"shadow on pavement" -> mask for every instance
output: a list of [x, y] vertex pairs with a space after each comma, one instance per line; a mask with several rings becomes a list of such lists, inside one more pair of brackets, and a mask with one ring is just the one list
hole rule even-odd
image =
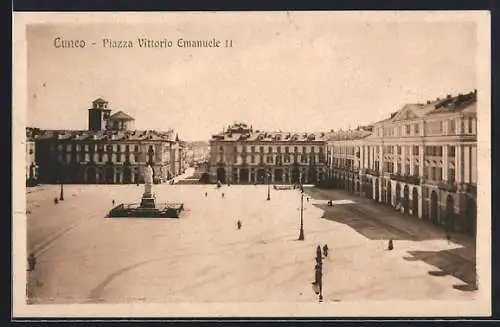
[[440, 270], [432, 270], [427, 273], [432, 276], [437, 277], [452, 276], [464, 282], [466, 284], [453, 285], [453, 288], [463, 291], [473, 291], [477, 290], [477, 284], [476, 279], [477, 277], [475, 263], [469, 261], [461, 257], [461, 253], [466, 249], [462, 248], [456, 248], [456, 249], [437, 251], [407, 251], [412, 257], [404, 257], [405, 260], [410, 261], [422, 261], [439, 269]]

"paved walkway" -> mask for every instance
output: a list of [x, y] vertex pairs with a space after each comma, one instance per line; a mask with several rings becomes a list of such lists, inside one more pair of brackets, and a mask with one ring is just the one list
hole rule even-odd
[[[446, 240], [446, 235], [442, 228], [415, 217], [406, 215], [385, 205], [360, 196], [353, 195], [341, 190], [306, 188], [305, 192], [314, 200], [350, 200], [353, 204], [336, 205], [329, 207], [325, 204], [316, 204], [325, 211], [324, 218], [347, 224], [360, 233], [371, 239], [393, 239], [397, 247], [398, 240], [405, 241]], [[474, 289], [476, 284], [476, 252], [474, 239], [465, 235], [456, 233], [450, 233], [450, 242], [461, 246], [454, 249], [442, 251], [407, 251], [413, 256], [412, 260], [421, 260], [440, 268], [442, 274], [450, 274], [469, 284], [469, 288]]]

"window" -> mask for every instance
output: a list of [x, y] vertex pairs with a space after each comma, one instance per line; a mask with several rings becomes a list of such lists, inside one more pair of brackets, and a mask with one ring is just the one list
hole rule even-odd
[[116, 156], [116, 160], [117, 162], [121, 162], [121, 154], [117, 154]]
[[294, 152], [297, 153], [298, 152], [298, 148], [296, 145], [294, 148]]
[[306, 155], [302, 154], [301, 157], [301, 163], [306, 163], [307, 161]]
[[443, 131], [443, 121], [440, 121], [439, 124], [439, 133], [442, 133]]
[[455, 157], [455, 146], [448, 146], [448, 157]]
[[264, 152], [264, 148], [262, 145], [260, 148], [260, 153], [263, 153]]
[[400, 155], [401, 155], [401, 146], [397, 146], [397, 154]]
[[413, 175], [415, 176], [419, 176], [419, 167], [418, 165], [414, 165], [413, 170]]
[[448, 171], [448, 181], [452, 182], [453, 184], [455, 181], [455, 169], [450, 168]]
[[125, 151], [128, 152], [130, 151], [129, 145], [126, 145], [125, 147]]
[[273, 163], [273, 157], [269, 155], [268, 157], [267, 155], [267, 163]]
[[449, 134], [455, 134], [456, 130], [455, 125], [455, 120], [450, 120], [449, 123], [449, 131], [448, 129]]
[[255, 146], [251, 146], [251, 152], [255, 152]]
[[137, 145], [134, 146], [134, 151], [137, 152], [139, 151], [139, 146]]
[[103, 161], [103, 155], [104, 154], [100, 153], [98, 155], [98, 161], [101, 162]]
[[413, 155], [419, 155], [419, 146], [413, 146]]
[[250, 160], [251, 158], [251, 163], [255, 163], [255, 156], [253, 155], [251, 155]]
[[406, 135], [411, 135], [411, 125], [406, 125]]
[[401, 163], [397, 163], [397, 173], [401, 173], [402, 172], [401, 167]]
[[307, 151], [306, 152], [306, 148], [304, 145], [302, 148], [302, 153], [306, 153]]
[[121, 152], [121, 145], [118, 144], [117, 147], [117, 152]]
[[277, 152], [280, 153], [281, 153], [281, 148], [279, 145], [277, 148]]
[[134, 160], [135, 162], [139, 162], [139, 156], [138, 155], [134, 155]]
[[415, 124], [414, 127], [414, 132], [417, 136], [420, 132], [419, 129], [419, 124]]
[[269, 147], [268, 150], [269, 153], [272, 153], [273, 152], [272, 147]]
[[219, 151], [223, 151], [223, 146], [220, 146], [219, 149]]
[[472, 134], [473, 132], [473, 127], [472, 129], [473, 122], [473, 118], [468, 118], [468, 133]]

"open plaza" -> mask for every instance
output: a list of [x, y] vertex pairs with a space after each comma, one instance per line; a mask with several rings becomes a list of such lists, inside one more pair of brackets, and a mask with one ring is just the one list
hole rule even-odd
[[[330, 252], [323, 260], [323, 301], [389, 300], [473, 300], [476, 295], [475, 249], [473, 240], [457, 234], [448, 239], [442, 230], [370, 200], [338, 190], [327, 190], [305, 186], [303, 202], [304, 241], [299, 241], [301, 194], [299, 189], [270, 190], [270, 200], [267, 200], [268, 185], [204, 185], [160, 184], [152, 187], [158, 201], [182, 202], [185, 208], [180, 218], [106, 218], [114, 203], [139, 203], [144, 185], [64, 185], [64, 200], [56, 204], [53, 199], [60, 196], [60, 185], [41, 185], [27, 190], [27, 227], [28, 251], [34, 253], [37, 259], [36, 270], [28, 272], [28, 297], [31, 304], [91, 303], [229, 302], [315, 302], [319, 299], [310, 285], [314, 281], [316, 247], [327, 244]], [[388, 240], [393, 240], [394, 250], [388, 251]], [[334, 206], [326, 205], [330, 199]], [[239, 219], [241, 228], [236, 227]]]

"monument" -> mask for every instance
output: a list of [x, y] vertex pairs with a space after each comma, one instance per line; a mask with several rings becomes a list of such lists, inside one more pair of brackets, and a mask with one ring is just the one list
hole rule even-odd
[[153, 179], [153, 168], [148, 164], [144, 173], [144, 182], [145, 180], [144, 192], [142, 196], [140, 204], [126, 204], [122, 203], [110, 210], [108, 217], [116, 217], [157, 218], [179, 218], [181, 211], [183, 211], [184, 207], [183, 203], [163, 203], [157, 204], [155, 195], [152, 191]]
[[152, 193], [153, 177], [153, 172], [152, 167], [148, 164], [145, 170], [144, 178], [145, 182], [145, 186], [144, 193], [142, 197], [140, 207], [143, 208], [154, 208], [156, 207], [154, 194]]

